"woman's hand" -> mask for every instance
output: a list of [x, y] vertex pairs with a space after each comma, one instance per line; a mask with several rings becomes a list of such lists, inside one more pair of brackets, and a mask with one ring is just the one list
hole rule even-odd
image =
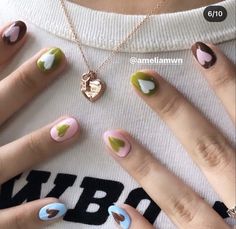
[[[1, 147], [0, 148], [0, 185], [6, 181], [33, 166], [58, 154], [58, 152], [67, 147], [78, 139], [79, 131], [79, 124], [73, 117], [62, 117], [56, 121], [32, 133]], [[44, 49], [40, 51], [8, 76], [0, 81], [0, 126], [12, 115], [24, 105], [30, 101], [30, 99], [41, 91], [47, 86], [65, 69], [66, 63], [66, 59], [62, 51], [57, 48], [52, 48], [48, 49]], [[54, 221], [65, 214], [66, 210], [66, 206], [54, 198], [47, 198], [28, 203], [23, 205], [0, 211], [0, 229], [30, 229], [39, 228], [48, 224]], [[12, 59], [18, 50], [22, 47], [26, 40], [26, 26], [23, 22], [19, 21], [18, 22], [10, 23], [0, 29], [0, 71], [5, 67], [8, 62]]]
[[[235, 197], [236, 176], [235, 169], [235, 151], [224, 136], [178, 91], [155, 72], [147, 70], [143, 70], [134, 74], [130, 80], [136, 92], [167, 124], [175, 134], [186, 150], [205, 175], [212, 186], [222, 199], [229, 209], [234, 208], [236, 202]], [[132, 137], [126, 132], [122, 130], [112, 130], [104, 133], [104, 140], [110, 153], [114, 158], [145, 190], [150, 196], [162, 209], [169, 217], [178, 228], [189, 229], [225, 229], [229, 227], [219, 215], [195, 192], [174, 175], [164, 166], [149, 152]], [[201, 67], [202, 72], [207, 80], [221, 100], [234, 123], [235, 123], [235, 68], [232, 64], [217, 47], [199, 42], [192, 47], [193, 53]], [[109, 212], [123, 229], [138, 229], [142, 228], [149, 229], [154, 229], [138, 212], [129, 206], [125, 205], [123, 209], [115, 206], [110, 207]]]

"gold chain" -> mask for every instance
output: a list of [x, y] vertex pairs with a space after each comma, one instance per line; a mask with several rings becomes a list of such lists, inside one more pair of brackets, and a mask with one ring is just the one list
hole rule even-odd
[[[105, 65], [113, 58], [115, 54], [119, 52], [120, 50], [128, 41], [140, 28], [145, 22], [149, 20], [151, 16], [160, 6], [160, 4], [157, 4], [155, 8], [152, 9], [150, 13], [145, 16], [132, 30], [117, 46], [113, 48], [111, 54], [98, 66], [96, 70], [93, 71], [93, 72], [97, 74], [104, 66]], [[88, 71], [92, 71], [92, 69], [91, 69], [88, 61], [85, 55], [83, 50], [81, 41], [79, 37], [78, 37], [74, 27], [72, 21], [65, 3], [65, 0], [60, 0], [60, 4], [64, 14], [69, 26], [74, 40], [78, 46], [81, 53], [83, 59], [88, 69]]]

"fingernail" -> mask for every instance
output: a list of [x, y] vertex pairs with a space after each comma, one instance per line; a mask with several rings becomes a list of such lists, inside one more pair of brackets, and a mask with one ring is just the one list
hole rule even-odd
[[201, 42], [196, 42], [191, 48], [193, 54], [201, 66], [202, 66], [207, 69], [214, 65], [217, 59], [215, 54], [211, 48], [205, 44]]
[[118, 207], [114, 205], [113, 205], [109, 207], [108, 211], [109, 213], [114, 219], [117, 223], [118, 224], [122, 227], [121, 228], [125, 229], [129, 229], [130, 225], [131, 225], [131, 221], [130, 217], [126, 211], [121, 208]]
[[58, 48], [52, 48], [42, 55], [37, 61], [37, 65], [39, 69], [43, 72], [47, 72], [56, 68], [59, 66], [63, 58], [63, 52]]
[[111, 131], [107, 131], [103, 134], [103, 138], [105, 142], [105, 143], [117, 156], [122, 157], [126, 157], [130, 151], [131, 149], [131, 145], [127, 139], [119, 132], [115, 130], [109, 130]]
[[135, 72], [131, 77], [131, 82], [134, 87], [144, 94], [149, 96], [155, 94], [158, 88], [158, 84], [154, 77], [147, 73], [143, 72]]
[[39, 214], [39, 216], [40, 220], [45, 221], [49, 221], [60, 218], [60, 217], [64, 216], [67, 210], [66, 206], [64, 204], [60, 203], [52, 203], [50, 204], [49, 204], [40, 209]]
[[61, 121], [51, 128], [50, 133], [52, 139], [58, 142], [62, 142], [69, 139], [73, 137], [79, 129], [79, 125], [76, 119], [72, 118], [67, 118]]
[[26, 24], [22, 21], [18, 21], [14, 22], [3, 32], [2, 37], [4, 43], [8, 45], [12, 45], [16, 43], [22, 39], [26, 33], [27, 29], [27, 28]]

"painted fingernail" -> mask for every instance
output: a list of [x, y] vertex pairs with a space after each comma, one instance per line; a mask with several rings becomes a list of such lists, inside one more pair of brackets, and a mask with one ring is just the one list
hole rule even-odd
[[27, 29], [27, 28], [26, 24], [22, 21], [18, 21], [14, 22], [3, 32], [2, 37], [4, 43], [8, 45], [12, 45], [16, 43], [22, 39], [26, 33]]
[[205, 44], [201, 42], [196, 42], [191, 48], [193, 54], [201, 66], [202, 66], [207, 69], [214, 65], [217, 59], [215, 54], [211, 48]]
[[67, 209], [65, 205], [61, 203], [52, 203], [50, 204], [49, 204], [40, 209], [39, 214], [39, 216], [40, 220], [45, 221], [49, 221], [57, 219], [65, 215]]
[[114, 153], [120, 157], [126, 157], [128, 153], [129, 153], [131, 149], [131, 145], [127, 139], [119, 132], [115, 130], [108, 130], [110, 131], [106, 131], [103, 135], [103, 138], [105, 143]]
[[51, 128], [50, 133], [52, 139], [58, 142], [62, 142], [71, 138], [77, 133], [79, 129], [79, 125], [76, 119], [72, 118], [67, 118], [61, 121]]
[[156, 92], [158, 88], [158, 84], [154, 77], [147, 73], [143, 72], [135, 72], [131, 77], [131, 82], [133, 86], [145, 95], [149, 95], [148, 96], [152, 95]]
[[125, 229], [129, 229], [131, 224], [131, 219], [127, 212], [121, 208], [118, 207], [114, 205], [113, 205], [109, 207], [108, 211], [109, 213], [114, 219], [117, 223], [118, 224], [122, 227], [121, 228]]
[[37, 61], [37, 65], [39, 69], [43, 72], [47, 72], [52, 70], [58, 67], [60, 64], [63, 58], [63, 52], [58, 48], [52, 48], [42, 55]]

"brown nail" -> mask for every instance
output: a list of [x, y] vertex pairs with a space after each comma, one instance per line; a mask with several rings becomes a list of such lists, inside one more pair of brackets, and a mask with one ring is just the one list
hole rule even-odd
[[26, 33], [27, 29], [27, 27], [25, 23], [21, 21], [17, 21], [13, 23], [3, 32], [2, 38], [5, 44], [10, 45], [12, 45], [16, 43], [22, 39]]
[[202, 66], [207, 69], [209, 68], [215, 64], [217, 59], [215, 54], [211, 48], [205, 44], [201, 42], [196, 42], [192, 47], [191, 49], [193, 53], [193, 54], [201, 66]]

